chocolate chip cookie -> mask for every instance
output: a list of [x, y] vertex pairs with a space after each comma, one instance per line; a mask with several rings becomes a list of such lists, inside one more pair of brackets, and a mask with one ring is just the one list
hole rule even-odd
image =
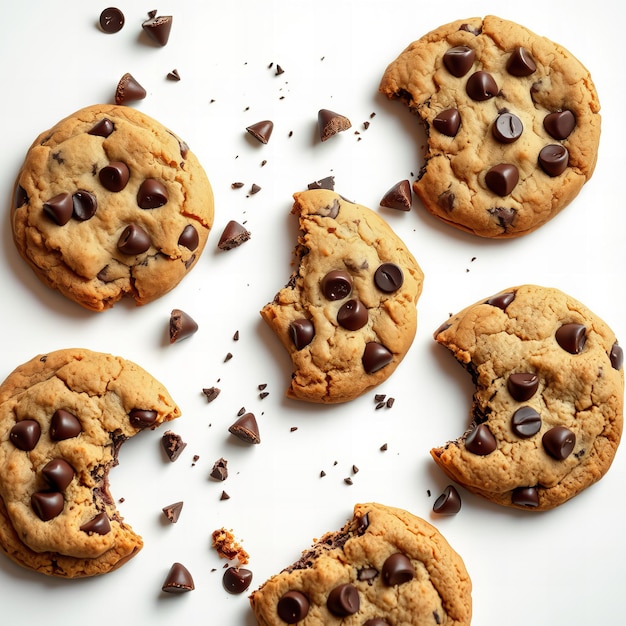
[[120, 566], [136, 554], [143, 545], [142, 540], [122, 518], [109, 491], [108, 477], [110, 469], [117, 464], [119, 448], [124, 441], [144, 429], [151, 429], [180, 415], [180, 410], [162, 385], [138, 365], [121, 358], [82, 349], [66, 349], [38, 356], [14, 370], [0, 386], [0, 548], [18, 564], [48, 575], [70, 578], [103, 574]]
[[572, 201], [592, 175], [596, 163], [600, 133], [599, 100], [589, 72], [572, 54], [559, 45], [515, 23], [492, 16], [457, 21], [442, 26], [409, 45], [386, 69], [379, 90], [390, 98], [398, 98], [417, 114], [426, 127], [428, 142], [425, 161], [413, 188], [428, 211], [446, 223], [479, 236], [494, 238], [512, 238], [529, 233], [548, 221]]
[[301, 232], [296, 250], [298, 266], [288, 283], [261, 311], [261, 315], [278, 337], [292, 358], [293, 372], [287, 396], [312, 402], [335, 403], [349, 401], [384, 381], [392, 374], [411, 346], [417, 327], [416, 305], [422, 289], [423, 274], [412, 254], [384, 220], [372, 210], [347, 200], [331, 190], [315, 189], [294, 194], [293, 213], [298, 215]]
[[604, 476], [613, 461], [623, 429], [624, 374], [623, 351], [611, 329], [585, 306], [557, 289], [526, 285], [508, 289], [470, 306], [452, 317], [435, 332], [436, 341], [450, 350], [471, 375], [476, 386], [473, 401], [471, 426], [461, 437], [431, 451], [433, 459], [447, 475], [471, 491], [499, 504], [529, 510], [551, 509], [570, 499]]
[[250, 596], [251, 605], [260, 626], [279, 626], [296, 623], [307, 626], [341, 623], [368, 626], [389, 626], [393, 624], [412, 626], [441, 625], [468, 626], [472, 620], [471, 582], [462, 559], [439, 532], [430, 524], [406, 511], [374, 503], [355, 505], [353, 518], [339, 531], [327, 533], [295, 563], [271, 578]]
[[40, 135], [29, 149], [15, 185], [12, 215], [13, 236], [18, 250], [42, 281], [88, 309], [99, 311], [109, 308], [126, 295], [139, 304], [148, 303], [174, 288], [196, 263], [205, 245], [213, 220], [214, 207], [212, 190], [205, 172], [187, 144], [155, 120], [132, 108], [103, 104], [85, 108], [71, 115]]

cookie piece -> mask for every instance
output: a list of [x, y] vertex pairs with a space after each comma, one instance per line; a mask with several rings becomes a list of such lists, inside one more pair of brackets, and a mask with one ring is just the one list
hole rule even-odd
[[294, 370], [287, 396], [312, 402], [337, 403], [351, 400], [387, 379], [407, 353], [415, 336], [417, 321], [416, 305], [422, 289], [423, 274], [416, 261], [404, 244], [383, 219], [370, 209], [349, 201], [329, 189], [315, 189], [294, 194], [293, 214], [298, 214], [301, 232], [295, 252], [299, 266], [285, 287], [261, 311], [261, 315], [278, 337], [290, 355]]
[[499, 504], [529, 510], [547, 510], [563, 503], [600, 479], [609, 469], [619, 444], [623, 426], [624, 379], [623, 352], [610, 328], [580, 302], [554, 288], [526, 285], [508, 289], [468, 307], [453, 317], [435, 332], [436, 341], [447, 348], [471, 375], [476, 387], [473, 399], [471, 426], [463, 436], [431, 451], [433, 459], [448, 476], [471, 491]]
[[38, 137], [29, 149], [15, 185], [12, 215], [13, 236], [18, 250], [42, 281], [88, 309], [100, 311], [112, 306], [125, 295], [140, 305], [152, 301], [175, 287], [196, 263], [205, 245], [213, 220], [214, 206], [212, 189], [203, 168], [185, 143], [155, 120], [132, 108], [104, 104], [87, 107], [69, 116]]
[[406, 511], [376, 503], [355, 505], [353, 518], [339, 531], [327, 533], [295, 563], [267, 581], [250, 596], [251, 605], [260, 626], [282, 626], [296, 623], [306, 626], [346, 623], [373, 626], [400, 624], [408, 626], [469, 625], [472, 613], [471, 582], [462, 559], [435, 528], [425, 521]]
[[119, 448], [124, 441], [146, 428], [153, 428], [180, 415], [180, 410], [162, 385], [138, 365], [118, 357], [81, 349], [66, 349], [36, 357], [14, 370], [0, 386], [0, 548], [18, 564], [48, 575], [70, 578], [103, 574], [120, 566], [136, 554], [143, 545], [142, 540], [122, 518], [109, 491], [108, 476], [110, 469], [117, 464]]
[[575, 198], [586, 181], [592, 176], [596, 162], [600, 133], [600, 103], [589, 72], [572, 54], [559, 45], [517, 24], [492, 16], [457, 21], [440, 27], [411, 44], [386, 68], [379, 90], [389, 97], [402, 100], [425, 124], [428, 140], [425, 162], [414, 185], [414, 190], [428, 211], [446, 223], [465, 231], [488, 238], [512, 238], [531, 232], [552, 218]]

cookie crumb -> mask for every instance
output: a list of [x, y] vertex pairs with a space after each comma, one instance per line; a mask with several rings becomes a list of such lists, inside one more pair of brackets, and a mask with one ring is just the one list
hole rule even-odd
[[227, 530], [223, 527], [212, 532], [212, 544], [220, 557], [229, 561], [237, 559], [241, 565], [247, 564], [249, 560], [249, 555], [236, 539], [231, 530]]

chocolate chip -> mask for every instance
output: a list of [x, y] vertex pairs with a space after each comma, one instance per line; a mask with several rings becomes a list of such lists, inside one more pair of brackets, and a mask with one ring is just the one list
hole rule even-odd
[[64, 226], [71, 219], [73, 211], [73, 204], [72, 197], [69, 193], [65, 192], [55, 196], [43, 204], [43, 210], [58, 226]]
[[383, 345], [377, 342], [368, 342], [365, 347], [362, 359], [363, 366], [366, 373], [371, 374], [381, 369], [393, 361], [393, 354]]
[[127, 184], [130, 177], [130, 171], [128, 167], [125, 163], [118, 161], [113, 161], [99, 171], [99, 179], [102, 185], [108, 190], [112, 192], [119, 192], [124, 189]]
[[246, 131], [256, 139], [263, 144], [267, 144], [271, 136], [274, 126], [272, 121], [268, 120], [264, 120], [256, 123], [247, 127], [246, 126]]
[[88, 534], [107, 535], [111, 530], [109, 518], [105, 512], [101, 512], [84, 524], [80, 526], [80, 530]]
[[467, 80], [466, 91], [469, 97], [476, 101], [485, 101], [497, 95], [499, 91], [497, 84], [492, 75], [484, 71], [480, 70], [471, 75]]
[[261, 440], [256, 419], [253, 413], [245, 413], [228, 428], [229, 432], [246, 443], [259, 444]]
[[214, 464], [210, 473], [210, 477], [221, 482], [227, 479], [228, 475], [227, 460], [223, 458], [219, 458]]
[[351, 127], [351, 123], [348, 118], [342, 115], [326, 109], [320, 109], [318, 113], [318, 127], [321, 141], [323, 142], [338, 133], [346, 130]]
[[144, 99], [148, 93], [146, 91], [130, 73], [125, 73], [118, 82], [115, 93], [115, 104], [120, 105], [125, 105], [131, 102]]
[[383, 582], [388, 586], [393, 586], [402, 584], [408, 582], [414, 578], [415, 574], [415, 570], [410, 560], [405, 554], [399, 552], [391, 555], [384, 562], [382, 568], [382, 574]]
[[410, 182], [407, 180], [402, 180], [389, 189], [384, 195], [380, 202], [380, 206], [397, 210], [406, 211], [410, 211], [412, 204], [412, 195]]
[[480, 424], [470, 431], [465, 440], [465, 446], [468, 451], [476, 455], [485, 456], [493, 452], [497, 447], [497, 443], [493, 435], [486, 424]]
[[217, 398], [220, 392], [220, 389], [216, 387], [212, 387], [208, 388], [204, 388], [202, 389], [202, 393], [206, 396], [207, 400], [207, 402], [211, 402]]
[[97, 199], [95, 195], [85, 190], [79, 190], [72, 195], [73, 208], [73, 217], [80, 221], [85, 221], [93, 217], [97, 210]]
[[166, 77], [168, 80], [175, 81], [180, 81], [181, 78], [179, 73], [177, 69], [174, 69], [167, 73]]
[[569, 323], [561, 326], [555, 333], [555, 338], [560, 347], [572, 354], [579, 354], [584, 348], [586, 341], [586, 328], [584, 325], [576, 323]]
[[129, 413], [129, 420], [132, 426], [135, 428], [141, 429], [153, 426], [157, 420], [158, 414], [156, 410], [142, 409], [134, 408]]
[[34, 449], [37, 444], [41, 434], [41, 429], [39, 424], [36, 420], [26, 419], [18, 422], [13, 426], [10, 432], [9, 438], [13, 445], [19, 449], [25, 451], [30, 451]]
[[300, 350], [310, 343], [313, 339], [315, 335], [315, 329], [313, 324], [309, 319], [301, 318], [292, 321], [289, 325], [288, 331], [296, 350]]
[[218, 248], [221, 250], [229, 250], [239, 246], [250, 239], [251, 234], [244, 226], [233, 220], [230, 220], [227, 224], [222, 233], [218, 243]]
[[102, 31], [108, 34], [118, 33], [123, 28], [125, 21], [124, 15], [120, 9], [113, 7], [109, 7], [102, 11], [99, 18], [99, 23]]
[[369, 517], [368, 513], [366, 513], [356, 519], [356, 531], [358, 535], [363, 535], [369, 527]]
[[151, 209], [158, 208], [166, 204], [168, 199], [167, 189], [163, 183], [153, 178], [148, 178], [142, 182], [137, 195], [137, 202], [140, 208], [145, 209]]
[[120, 252], [127, 255], [137, 255], [147, 251], [151, 245], [151, 241], [149, 236], [142, 227], [136, 224], [129, 224], [123, 231], [118, 241], [117, 247]]
[[251, 571], [244, 568], [230, 567], [224, 571], [222, 581], [224, 589], [229, 593], [234, 594], [240, 594], [247, 590], [252, 581], [253, 575]]
[[327, 600], [327, 607], [332, 614], [338, 617], [346, 617], [355, 614], [360, 609], [360, 599], [358, 591], [353, 585], [346, 583], [336, 587], [330, 591]]
[[339, 325], [348, 330], [355, 331], [366, 325], [368, 321], [368, 310], [359, 299], [350, 299], [341, 306], [337, 315], [337, 321]]
[[433, 512], [437, 514], [448, 516], [455, 515], [461, 510], [461, 499], [459, 494], [453, 485], [448, 485], [441, 495], [435, 500], [433, 507]]
[[105, 138], [111, 135], [115, 128], [113, 122], [107, 118], [103, 118], [96, 123], [87, 133], [94, 136], [100, 136]]
[[504, 311], [515, 298], [515, 292], [507, 292], [505, 293], [499, 294], [492, 297], [487, 300], [486, 304], [500, 308]]
[[321, 284], [321, 288], [322, 292], [327, 299], [333, 301], [344, 299], [349, 296], [352, 290], [352, 278], [349, 273], [343, 270], [332, 270], [323, 277]]
[[162, 435], [161, 443], [162, 441], [162, 446], [167, 456], [172, 463], [177, 460], [184, 449], [187, 445], [182, 439], [180, 435], [179, 435], [169, 430]]
[[473, 64], [476, 56], [474, 50], [466, 46], [457, 46], [447, 50], [443, 57], [444, 65], [451, 74], [456, 77], [462, 77], [469, 71]]
[[363, 626], [389, 626], [389, 621], [388, 623], [385, 619], [376, 617], [377, 618], [373, 618], [369, 619], [365, 622], [364, 622]]
[[170, 314], [169, 327], [169, 340], [170, 344], [178, 342], [191, 336], [196, 333], [198, 329], [198, 325], [190, 315], [179, 309], [173, 309]]
[[401, 288], [403, 284], [404, 278], [402, 269], [397, 265], [393, 263], [382, 263], [376, 270], [374, 274], [374, 283], [380, 290], [386, 293], [391, 293]]
[[62, 494], [58, 492], [37, 492], [31, 495], [31, 507], [37, 515], [42, 521], [48, 521], [58, 516], [63, 511], [64, 505], [64, 498]]
[[192, 576], [185, 566], [179, 563], [173, 563], [162, 586], [162, 591], [170, 593], [178, 593], [187, 592], [195, 589], [195, 587]]
[[167, 44], [170, 34], [173, 18], [172, 16], [158, 16], [149, 14], [149, 19], [142, 23], [142, 28], [149, 38], [160, 46], [164, 46]]
[[519, 402], [524, 402], [530, 399], [536, 392], [538, 388], [539, 380], [538, 375], [531, 373], [523, 373], [514, 373], [509, 376], [507, 380], [507, 388], [512, 397]]
[[451, 108], [440, 112], [433, 120], [433, 127], [439, 132], [450, 137], [455, 137], [461, 125], [461, 116], [457, 108]]
[[178, 245], [184, 246], [191, 251], [195, 250], [199, 244], [199, 237], [198, 233], [196, 229], [192, 224], [188, 224], [183, 230], [178, 240]]
[[321, 189], [334, 190], [335, 181], [333, 176], [329, 176], [316, 181], [312, 182], [308, 184], [307, 188], [310, 190], [317, 189]]
[[17, 209], [18, 208], [26, 204], [28, 204], [29, 200], [27, 193], [21, 185], [17, 184], [15, 190], [13, 201], [13, 207]]
[[569, 110], [563, 110], [561, 111], [556, 111], [549, 114], [544, 118], [543, 125], [547, 133], [557, 140], [564, 140], [569, 136], [576, 126], [576, 120], [574, 114]]
[[623, 365], [623, 350], [619, 344], [616, 341], [611, 348], [609, 355], [610, 360], [612, 367], [618, 371], [622, 369]]
[[560, 175], [567, 169], [569, 162], [569, 154], [567, 149], [563, 146], [559, 144], [551, 144], [542, 148], [539, 153], [538, 160], [539, 164], [543, 171], [551, 177], [555, 177]]
[[540, 431], [542, 422], [541, 417], [536, 410], [529, 406], [523, 406], [515, 411], [511, 419], [511, 428], [515, 435], [524, 439], [532, 437]]
[[71, 482], [75, 474], [73, 467], [66, 461], [60, 458], [56, 458], [48, 462], [42, 469], [42, 473], [45, 478], [52, 488], [60, 492], [64, 492], [67, 487]]
[[295, 624], [305, 618], [308, 613], [310, 605], [308, 598], [304, 594], [299, 591], [294, 590], [290, 590], [281, 597], [277, 604], [277, 613], [280, 618], [288, 624]]
[[492, 134], [496, 140], [502, 143], [507, 144], [515, 142], [521, 135], [523, 131], [523, 125], [518, 116], [508, 112], [499, 114], [492, 126]]
[[163, 507], [162, 511], [166, 518], [170, 523], [176, 523], [178, 520], [182, 511], [183, 506], [184, 502], [180, 501], [164, 507]]
[[511, 193], [519, 181], [519, 173], [516, 165], [505, 163], [501, 163], [491, 168], [485, 175], [485, 182], [487, 186], [491, 191], [500, 196], [505, 196]]
[[538, 489], [535, 487], [520, 487], [513, 490], [511, 497], [512, 503], [521, 506], [532, 508], [539, 506], [539, 498]]
[[562, 426], [558, 426], [552, 428], [545, 433], [542, 438], [542, 444], [547, 453], [553, 458], [557, 460], [563, 460], [571, 454], [576, 444], [576, 437], [574, 433], [567, 428]]
[[57, 409], [54, 413], [51, 419], [49, 432], [50, 438], [54, 441], [59, 441], [64, 440], [78, 436], [82, 431], [82, 425], [75, 415], [64, 409]]
[[515, 48], [506, 62], [506, 70], [512, 75], [518, 77], [525, 77], [532, 74], [537, 70], [536, 65], [532, 56], [526, 48], [520, 46]]

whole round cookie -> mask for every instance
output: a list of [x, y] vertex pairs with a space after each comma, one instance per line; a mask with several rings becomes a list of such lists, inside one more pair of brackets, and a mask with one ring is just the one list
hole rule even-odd
[[430, 625], [469, 626], [472, 614], [471, 581], [463, 561], [437, 529], [425, 521], [404, 510], [375, 503], [355, 505], [353, 519], [349, 520], [341, 530], [327, 533], [295, 563], [272, 577], [250, 596], [251, 605], [260, 626], [282, 626], [296, 623], [302, 626], [323, 626], [336, 623], [364, 626], [425, 626]]
[[180, 410], [164, 387], [141, 367], [122, 358], [81, 349], [66, 349], [38, 356], [15, 369], [0, 386], [0, 547], [15, 563], [48, 575], [70, 578], [103, 574], [120, 566], [136, 554], [143, 545], [142, 540], [123, 519], [117, 510], [108, 483], [109, 470], [117, 464], [119, 448], [124, 441], [146, 428], [153, 428], [180, 415]]
[[141, 112], [128, 107], [102, 104], [88, 107], [74, 113], [40, 135], [29, 149], [15, 185], [12, 214], [13, 235], [18, 250], [42, 281], [88, 309], [99, 311], [109, 308], [126, 295], [140, 305], [152, 301], [175, 287], [196, 263], [205, 245], [213, 220], [214, 206], [212, 189], [205, 172], [187, 144], [158, 122]]
[[411, 44], [386, 68], [379, 90], [390, 98], [398, 98], [420, 117], [426, 127], [428, 144], [424, 164], [413, 187], [427, 211], [446, 223], [465, 231], [488, 238], [512, 238], [529, 233], [548, 221], [572, 201], [592, 175], [596, 164], [601, 125], [598, 96], [588, 70], [565, 48], [517, 24], [494, 16], [457, 21], [440, 27]]
[[613, 461], [623, 430], [624, 375], [623, 352], [610, 328], [584, 305], [557, 289], [530, 285], [508, 289], [474, 304], [452, 317], [435, 332], [436, 341], [447, 348], [471, 375], [476, 387], [473, 399], [471, 426], [461, 437], [431, 451], [432, 458], [448, 476], [471, 491], [501, 505], [536, 511], [554, 508], [573, 497], [604, 476]]
[[417, 320], [416, 304], [422, 290], [423, 274], [414, 257], [386, 222], [372, 210], [347, 200], [331, 190], [315, 189], [294, 194], [293, 213], [298, 215], [301, 232], [296, 250], [298, 266], [288, 283], [261, 311], [261, 315], [278, 337], [290, 355], [294, 370], [286, 396], [312, 402], [335, 403], [349, 401], [384, 381], [391, 375], [408, 351], [416, 334]]

